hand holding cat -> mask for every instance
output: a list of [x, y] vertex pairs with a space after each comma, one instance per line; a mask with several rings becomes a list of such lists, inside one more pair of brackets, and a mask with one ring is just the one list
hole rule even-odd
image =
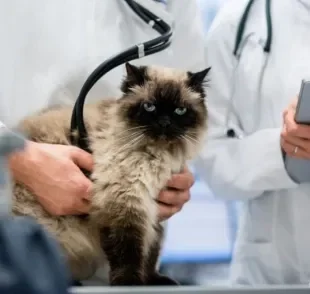
[[[26, 150], [21, 153], [14, 154], [10, 159], [10, 166], [14, 177], [17, 182], [21, 182], [34, 192], [42, 206], [52, 215], [57, 215], [80, 214], [87, 213], [89, 209], [89, 198], [91, 194], [90, 190], [92, 185], [91, 181], [86, 178], [78, 167], [91, 171], [93, 164], [91, 155], [84, 151], [72, 146], [44, 144], [40, 143], [29, 142]], [[166, 220], [181, 210], [183, 206], [190, 198], [190, 194], [189, 190], [194, 182], [193, 175], [186, 167], [182, 173], [173, 175], [167, 184], [167, 189], [163, 190], [158, 196], [159, 208], [159, 217], [161, 221]]]
[[84, 151], [72, 146], [56, 145], [28, 142], [26, 150], [20, 153], [14, 154], [9, 161], [13, 176], [17, 182], [21, 182], [31, 190], [33, 191], [41, 205], [52, 215], [62, 215], [87, 213], [89, 209], [89, 202], [88, 200], [91, 195], [90, 191], [92, 184], [90, 180], [86, 178], [79, 168], [80, 167], [85, 169], [91, 171], [93, 165], [92, 156]]
[[297, 98], [295, 98], [283, 112], [283, 126], [281, 134], [281, 146], [284, 151], [291, 156], [299, 158], [310, 159], [310, 126], [297, 124], [294, 119], [296, 110], [297, 102]]
[[159, 210], [159, 217], [161, 221], [166, 220], [181, 210], [183, 206], [190, 198], [190, 189], [194, 183], [194, 178], [191, 172], [186, 167], [182, 173], [173, 175], [171, 179], [167, 182], [167, 189], [163, 190], [158, 196]]

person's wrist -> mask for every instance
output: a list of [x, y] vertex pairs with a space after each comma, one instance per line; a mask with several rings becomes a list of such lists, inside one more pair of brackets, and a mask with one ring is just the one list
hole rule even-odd
[[9, 162], [9, 168], [12, 176], [15, 181], [20, 182], [26, 184], [26, 183], [29, 178], [35, 155], [35, 151], [36, 145], [37, 143], [29, 141], [27, 141], [26, 144], [25, 149], [22, 151], [12, 153], [9, 157], [8, 164]]

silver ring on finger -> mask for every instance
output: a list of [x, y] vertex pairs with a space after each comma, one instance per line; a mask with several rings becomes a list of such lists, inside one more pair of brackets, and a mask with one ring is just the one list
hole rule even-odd
[[299, 148], [298, 147], [297, 145], [294, 149], [293, 153], [296, 154], [297, 154]]

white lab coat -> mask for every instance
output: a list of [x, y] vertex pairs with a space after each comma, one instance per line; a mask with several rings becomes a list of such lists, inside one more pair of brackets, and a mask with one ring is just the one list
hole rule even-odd
[[[0, 53], [0, 120], [9, 126], [14, 124], [24, 116], [45, 106], [49, 103], [72, 103], [76, 98], [83, 83], [91, 72], [104, 60], [138, 43], [158, 36], [157, 32], [147, 25], [121, 0], [34, 0], [28, 1], [12, 0], [8, 1], [0, 0], [0, 38], [1, 42]], [[141, 64], [155, 64], [192, 70], [199, 70], [205, 67], [204, 60], [203, 28], [196, 2], [187, 0], [167, 1], [167, 6], [159, 2], [148, 0], [137, 1], [169, 23], [174, 23], [175, 31], [171, 47], [165, 51], [144, 58], [132, 63]], [[87, 102], [97, 99], [120, 94], [118, 89], [125, 68], [120, 66], [109, 73], [95, 85], [87, 98]]]
[[[0, 0], [0, 41], [0, 120], [8, 126], [14, 125], [26, 115], [50, 104], [66, 103], [71, 104], [75, 101], [82, 85], [90, 73], [102, 62], [108, 58], [134, 45], [158, 36], [157, 32], [147, 25], [121, 0], [8, 0]], [[150, 65], [154, 64], [196, 71], [205, 68], [204, 55], [203, 27], [196, 1], [180, 0], [167, 0], [167, 5], [149, 0], [138, 0], [138, 2], [174, 27], [174, 33], [172, 45], [164, 51], [132, 62], [136, 64]], [[118, 89], [124, 73], [124, 67], [120, 66], [109, 73], [98, 82], [88, 95], [86, 102], [107, 97], [116, 97], [121, 93]], [[96, 276], [102, 278], [102, 272]]]
[[[310, 279], [310, 233], [309, 229], [310, 219], [310, 184], [299, 185], [293, 182], [285, 170], [280, 147], [280, 134], [282, 123], [282, 111], [299, 92], [301, 80], [310, 76], [310, 0], [290, 0], [272, 1], [271, 14], [272, 12], [273, 37], [270, 55], [263, 52], [266, 36], [265, 1], [255, 1], [248, 20], [241, 47], [241, 56], [238, 60], [232, 53], [236, 36], [236, 30], [247, 0], [231, 0], [226, 2], [216, 17], [208, 34], [206, 44], [206, 58], [212, 68], [210, 76], [210, 86], [208, 95], [209, 117], [209, 135], [202, 154], [197, 162], [196, 168], [208, 183], [216, 196], [229, 200], [243, 200], [243, 207], [232, 264], [231, 279], [232, 283], [249, 285], [266, 284], [308, 284]], [[225, 131], [232, 127], [241, 138], [228, 138]], [[225, 122], [230, 106], [234, 108], [230, 114], [229, 127]]]

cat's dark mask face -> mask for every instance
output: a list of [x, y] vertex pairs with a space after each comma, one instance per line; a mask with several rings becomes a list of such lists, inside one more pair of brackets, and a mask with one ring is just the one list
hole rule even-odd
[[197, 139], [196, 133], [204, 126], [207, 116], [206, 107], [204, 101], [205, 94], [203, 84], [210, 68], [197, 73], [185, 72], [174, 72], [169, 69], [159, 69], [144, 67], [137, 67], [126, 63], [127, 76], [123, 83], [121, 88], [124, 94], [121, 103], [123, 103], [122, 114], [130, 127], [140, 131], [148, 137], [154, 140], [174, 141], [178, 139], [192, 138], [193, 140]]

